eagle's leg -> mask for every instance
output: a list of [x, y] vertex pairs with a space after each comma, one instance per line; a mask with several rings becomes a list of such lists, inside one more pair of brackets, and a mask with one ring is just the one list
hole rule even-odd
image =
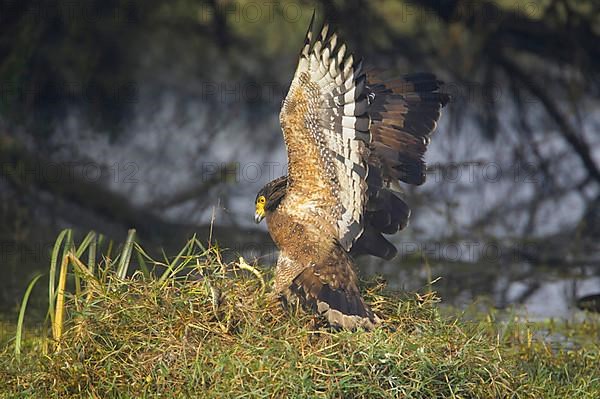
[[272, 302], [278, 302], [284, 310], [289, 312], [293, 309], [299, 306], [299, 299], [291, 293], [290, 286], [293, 279], [301, 270], [295, 270], [298, 269], [289, 257], [280, 253], [275, 270], [275, 277], [272, 292], [268, 294], [269, 298]]
[[292, 297], [290, 287], [292, 282], [302, 271], [304, 267], [291, 259], [285, 253], [281, 252], [279, 256], [275, 270], [275, 277], [273, 289], [273, 294], [277, 297], [285, 296], [288, 300]]

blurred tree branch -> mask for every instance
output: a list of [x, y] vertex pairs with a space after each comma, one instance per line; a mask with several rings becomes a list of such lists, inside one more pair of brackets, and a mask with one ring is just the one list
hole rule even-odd
[[208, 194], [213, 188], [220, 186], [223, 182], [227, 180], [228, 172], [236, 168], [235, 163], [228, 163], [230, 164], [220, 166], [218, 170], [211, 174], [210, 178], [207, 179], [199, 184], [186, 188], [172, 194], [168, 197], [155, 200], [145, 206], [146, 209], [163, 210], [177, 206], [189, 201], [194, 200], [196, 201], [207, 200]]
[[542, 2], [518, 3], [518, 12], [501, 6], [496, 2], [487, 1], [467, 2], [459, 0], [410, 0], [411, 3], [424, 7], [432, 11], [447, 23], [458, 22], [470, 30], [479, 33], [487, 32], [490, 36], [487, 40], [493, 50], [501, 46], [537, 55], [548, 60], [578, 66], [584, 56], [591, 71], [600, 72], [600, 36], [595, 28], [598, 21], [598, 7], [593, 7], [594, 2], [585, 3], [594, 8], [577, 13], [568, 5], [569, 1], [554, 1], [542, 12]]
[[[90, 180], [69, 171], [61, 171], [56, 168], [61, 165], [31, 153], [14, 139], [0, 134], [0, 178], [4, 178], [12, 187], [23, 195], [33, 195], [39, 190], [52, 194], [60, 201], [76, 205], [98, 216], [121, 226], [124, 232], [128, 228], [135, 226], [143, 240], [177, 246], [188, 237], [198, 232], [205, 232], [207, 238], [209, 230], [213, 229], [214, 236], [220, 240], [222, 247], [238, 248], [244, 245], [256, 244], [261, 249], [271, 242], [267, 233], [257, 229], [241, 229], [233, 227], [199, 225], [169, 222], [146, 209], [133, 205], [127, 197], [111, 191], [98, 182]], [[69, 219], [69, 207], [66, 206], [64, 218]], [[73, 224], [79, 222], [72, 219]]]
[[539, 99], [546, 109], [547, 113], [555, 122], [559, 128], [560, 133], [573, 149], [580, 159], [590, 175], [596, 182], [600, 183], [600, 170], [594, 160], [590, 151], [590, 147], [583, 137], [577, 133], [576, 129], [569, 123], [568, 118], [562, 111], [552, 97], [541, 85], [537, 83], [534, 77], [529, 75], [526, 71], [502, 52], [499, 52], [497, 56], [498, 62], [505, 68], [507, 75], [515, 78], [535, 96]]

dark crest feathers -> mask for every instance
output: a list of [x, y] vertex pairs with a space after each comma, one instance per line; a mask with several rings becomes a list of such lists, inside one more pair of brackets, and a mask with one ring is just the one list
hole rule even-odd
[[264, 196], [266, 200], [265, 207], [266, 211], [274, 211], [278, 206], [281, 201], [284, 197], [286, 193], [287, 189], [288, 180], [287, 176], [282, 176], [266, 184], [257, 194], [255, 202], [257, 201], [260, 196]]

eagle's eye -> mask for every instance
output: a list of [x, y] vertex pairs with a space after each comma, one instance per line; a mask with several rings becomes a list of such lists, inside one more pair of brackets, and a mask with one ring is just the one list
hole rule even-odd
[[266, 200], [267, 199], [263, 196], [260, 196], [258, 199], [258, 203], [263, 204], [265, 204]]

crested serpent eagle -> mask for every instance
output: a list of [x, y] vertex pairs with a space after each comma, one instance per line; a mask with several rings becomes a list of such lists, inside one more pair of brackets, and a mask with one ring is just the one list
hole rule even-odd
[[365, 72], [361, 61], [357, 61], [326, 23], [318, 35], [313, 34], [313, 15], [295, 74], [280, 113], [280, 121], [288, 155], [288, 174], [272, 181], [262, 188], [256, 198], [255, 222], [266, 219], [270, 234], [280, 251], [275, 272], [274, 293], [285, 299], [297, 298], [306, 307], [324, 316], [333, 327], [371, 329], [379, 320], [361, 297], [353, 264], [355, 255], [368, 254], [387, 259], [396, 256], [396, 249], [382, 234], [395, 234], [407, 225], [410, 211], [407, 205], [398, 195], [401, 182], [416, 185], [424, 183], [426, 168], [423, 160], [431, 132], [435, 130], [442, 108], [448, 101], [448, 95], [439, 92], [441, 83], [433, 74], [423, 73], [408, 75], [398, 79], [386, 80]]

